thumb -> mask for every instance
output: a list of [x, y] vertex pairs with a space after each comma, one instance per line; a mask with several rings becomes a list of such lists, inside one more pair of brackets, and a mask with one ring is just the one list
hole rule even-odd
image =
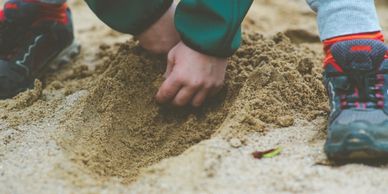
[[175, 55], [173, 51], [174, 50], [171, 50], [168, 55], [167, 60], [167, 65], [165, 73], [165, 74], [162, 76], [166, 79], [171, 73], [172, 72], [175, 65]]

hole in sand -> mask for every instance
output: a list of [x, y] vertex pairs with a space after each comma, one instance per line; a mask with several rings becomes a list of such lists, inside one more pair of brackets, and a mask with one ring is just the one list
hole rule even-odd
[[162, 107], [156, 104], [153, 98], [161, 82], [162, 67], [159, 65], [164, 63], [164, 59], [149, 55], [142, 51], [132, 42], [121, 46], [118, 54], [114, 56], [115, 60], [110, 63], [105, 71], [92, 86], [89, 93], [72, 114], [64, 126], [66, 133], [60, 140], [61, 144], [70, 153], [73, 160], [100, 176], [115, 176], [123, 178], [125, 182], [130, 182], [137, 176], [141, 168], [152, 164], [164, 158], [178, 155], [191, 146], [211, 136], [227, 116], [227, 110], [234, 98], [238, 93], [237, 87], [227, 87], [229, 91], [225, 89], [214, 99], [206, 104], [205, 108], [200, 109], [186, 108], [180, 109], [169, 107]]
[[[288, 126], [293, 124], [294, 116], [299, 112], [307, 118], [312, 119], [318, 115], [322, 115], [322, 107], [316, 105], [325, 102], [324, 89], [320, 82], [320, 73], [314, 66], [314, 53], [305, 49], [296, 49], [285, 36], [280, 34], [269, 41], [259, 34], [246, 35], [242, 48], [231, 58], [227, 76], [226, 87], [217, 97], [207, 103], [203, 109], [174, 109], [170, 107], [160, 107], [154, 102], [153, 97], [162, 81], [161, 76], [164, 68], [159, 64], [164, 64], [164, 59], [148, 55], [136, 46], [134, 42], [123, 44], [117, 53], [111, 56], [112, 60], [97, 70], [102, 74], [97, 75], [92, 80], [88, 95], [80, 102], [67, 118], [62, 127], [63, 134], [59, 134], [60, 145], [65, 149], [72, 161], [89, 170], [92, 174], [103, 177], [119, 177], [128, 183], [136, 179], [141, 169], [168, 157], [179, 155], [189, 147], [212, 136], [228, 116], [241, 114], [245, 114], [246, 119], [239, 120], [238, 130], [261, 130], [262, 125], [255, 125], [255, 123], [266, 123], [270, 125]], [[311, 58], [301, 57], [307, 55]]]

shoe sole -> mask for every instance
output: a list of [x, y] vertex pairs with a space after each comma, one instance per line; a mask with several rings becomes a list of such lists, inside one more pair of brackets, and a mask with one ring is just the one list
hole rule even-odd
[[388, 141], [380, 141], [375, 138], [370, 134], [364, 130], [360, 129], [361, 130], [353, 130], [344, 136], [342, 140], [336, 143], [334, 143], [327, 141], [324, 147], [325, 152], [329, 159], [334, 160], [353, 160], [388, 159]]
[[[38, 78], [42, 78], [45, 74], [46, 76], [47, 72], [50, 68], [54, 70], [58, 70], [63, 66], [71, 62], [80, 54], [81, 48], [80, 44], [74, 41], [72, 44], [71, 44], [61, 52], [50, 62], [46, 65], [44, 66], [46, 67], [39, 72], [41, 73], [36, 76]], [[25, 89], [33, 88], [34, 86], [34, 81], [32, 81], [29, 86]]]

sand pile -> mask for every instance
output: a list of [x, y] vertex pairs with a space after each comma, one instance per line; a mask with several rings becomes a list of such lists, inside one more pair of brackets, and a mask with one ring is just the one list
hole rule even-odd
[[301, 117], [313, 120], [317, 115], [325, 114], [326, 108], [326, 99], [320, 79], [319, 62], [313, 60], [315, 54], [308, 49], [292, 46], [288, 38], [281, 34], [269, 40], [258, 34], [246, 35], [242, 48], [231, 58], [224, 90], [214, 99], [210, 101], [201, 109], [195, 109], [188, 107], [179, 109], [167, 106], [160, 106], [156, 104], [153, 98], [162, 81], [165, 59], [147, 54], [132, 41], [121, 45], [117, 53], [106, 54], [111, 59], [97, 69], [96, 73], [91, 80], [88, 95], [77, 105], [75, 110], [64, 120], [62, 128], [63, 133], [58, 135], [58, 140], [73, 160], [80, 165], [99, 177], [120, 177], [125, 182], [130, 182], [136, 178], [142, 168], [159, 161], [164, 158], [178, 155], [191, 146], [203, 140], [211, 137], [220, 127], [224, 123], [232, 123], [236, 133], [253, 130], [264, 133], [268, 125], [288, 126], [293, 125], [294, 119]]
[[296, 118], [303, 118], [311, 121], [318, 116], [325, 115], [328, 110], [327, 99], [324, 88], [322, 84], [321, 68], [320, 61], [316, 59], [315, 53], [303, 47], [297, 47], [291, 44], [289, 39], [282, 34], [278, 34], [271, 40], [267, 40], [256, 34], [248, 36], [244, 41], [244, 46], [232, 59], [231, 71], [235, 73], [236, 77], [244, 75], [241, 80], [244, 86], [236, 104], [236, 110], [244, 110], [250, 117], [246, 120], [250, 121], [253, 119], [259, 120], [255, 123], [263, 122], [267, 125], [286, 127], [293, 125]]

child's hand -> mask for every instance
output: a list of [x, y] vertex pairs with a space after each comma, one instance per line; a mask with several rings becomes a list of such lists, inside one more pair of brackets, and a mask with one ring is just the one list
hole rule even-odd
[[176, 6], [175, 2], [166, 13], [155, 23], [149, 28], [145, 31], [136, 37], [139, 40], [140, 46], [149, 51], [156, 54], [164, 54], [168, 53], [170, 49], [174, 47], [180, 40], [179, 34], [176, 30], [174, 23], [174, 17]]
[[168, 55], [168, 63], [165, 75], [166, 79], [160, 88], [156, 96], [156, 100], [160, 103], [170, 103], [176, 106], [184, 106], [190, 104], [195, 107], [201, 106], [207, 97], [215, 94], [220, 91], [224, 83], [224, 81], [227, 63], [227, 59], [219, 58], [206, 55], [198, 52], [188, 47], [182, 42], [181, 42], [171, 50]]

